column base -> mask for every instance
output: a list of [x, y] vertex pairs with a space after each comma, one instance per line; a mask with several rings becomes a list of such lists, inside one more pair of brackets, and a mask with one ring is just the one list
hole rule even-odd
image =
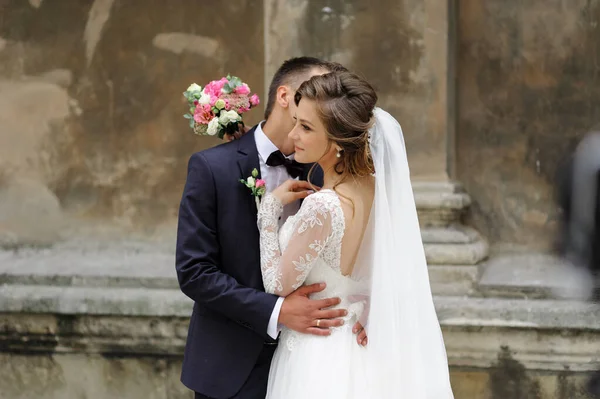
[[414, 182], [413, 187], [421, 228], [421, 232], [429, 268], [431, 288], [434, 295], [477, 295], [478, 264], [488, 257], [489, 250], [488, 245], [484, 238], [475, 230], [462, 224], [461, 217], [471, 203], [470, 198], [459, 183], [453, 182]]

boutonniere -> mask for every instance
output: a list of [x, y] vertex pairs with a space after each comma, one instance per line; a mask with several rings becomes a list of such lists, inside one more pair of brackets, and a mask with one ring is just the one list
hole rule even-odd
[[258, 209], [260, 205], [260, 199], [266, 192], [266, 184], [264, 180], [258, 178], [258, 169], [254, 168], [251, 175], [246, 179], [240, 179], [240, 182], [246, 186], [251, 191], [251, 195], [254, 196], [257, 208]]

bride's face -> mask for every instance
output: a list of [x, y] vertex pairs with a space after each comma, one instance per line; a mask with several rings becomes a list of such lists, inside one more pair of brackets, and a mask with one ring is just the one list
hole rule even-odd
[[294, 117], [295, 125], [291, 132], [289, 133], [289, 137], [293, 140], [295, 148], [295, 154], [294, 159], [301, 163], [312, 163], [319, 162], [322, 167], [335, 163], [335, 159], [336, 149], [329, 139], [325, 127], [318, 116], [316, 104], [313, 100], [302, 99], [299, 103]]

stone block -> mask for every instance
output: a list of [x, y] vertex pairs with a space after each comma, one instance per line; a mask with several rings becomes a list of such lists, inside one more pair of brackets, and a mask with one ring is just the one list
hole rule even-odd
[[482, 239], [473, 243], [465, 244], [424, 244], [425, 252], [428, 264], [445, 265], [475, 265], [488, 256], [488, 244]]
[[192, 302], [178, 290], [172, 289], [118, 288], [67, 287], [38, 285], [1, 285], [0, 290], [0, 311], [9, 312], [53, 313], [62, 314], [93, 314], [116, 315], [172, 315], [187, 316], [191, 314]]
[[174, 243], [170, 242], [157, 243], [141, 241], [101, 242], [85, 238], [81, 240], [59, 242], [49, 248], [24, 248], [14, 251], [0, 251], [0, 283], [30, 285], [93, 287], [138, 288], [142, 287], [178, 290], [175, 267]]
[[[137, 314], [96, 314], [58, 313], [53, 309], [35, 311], [7, 312], [2, 308], [0, 315], [0, 398], [28, 398], [32, 397], [65, 398], [73, 397], [186, 398], [191, 394], [178, 382], [189, 315], [180, 313], [166, 314], [160, 310]], [[600, 352], [597, 344], [600, 331], [597, 307], [577, 302], [540, 300], [536, 301], [445, 297], [436, 297], [435, 302], [443, 333], [451, 369], [451, 380], [456, 399], [585, 399], [583, 386], [590, 371], [600, 366]]]
[[428, 268], [430, 284], [433, 295], [446, 296], [474, 296], [478, 295], [476, 283], [478, 279], [478, 270], [477, 266], [438, 265], [429, 265]]
[[593, 279], [587, 272], [576, 268], [557, 257], [549, 254], [535, 253], [515, 253], [498, 255], [481, 265], [481, 278], [478, 284], [478, 289], [484, 296], [493, 297], [586, 299], [590, 297], [593, 289]]
[[81, 398], [108, 399], [118, 398], [139, 399], [193, 399], [193, 393], [186, 389], [179, 381], [179, 371], [182, 358], [158, 359], [153, 357], [125, 358], [88, 354], [58, 354], [43, 356], [37, 356], [0, 353], [0, 399], [27, 399], [39, 397], [50, 399]]
[[451, 384], [454, 396], [455, 399], [489, 399], [489, 374], [485, 371], [464, 371], [460, 369], [451, 370]]

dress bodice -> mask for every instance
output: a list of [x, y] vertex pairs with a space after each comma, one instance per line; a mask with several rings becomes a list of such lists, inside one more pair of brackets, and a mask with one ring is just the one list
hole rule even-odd
[[[343, 326], [334, 328], [332, 332], [351, 329], [353, 324], [363, 311], [364, 303], [360, 295], [366, 292], [365, 282], [355, 280], [348, 276], [343, 275], [340, 267], [341, 251], [345, 228], [345, 219], [339, 198], [333, 190], [322, 190], [306, 198], [298, 213], [288, 218], [277, 234], [273, 235], [277, 230], [275, 220], [280, 211], [280, 203], [271, 196], [265, 197], [259, 213], [259, 226], [261, 230], [261, 264], [266, 292], [293, 291], [303, 284], [326, 283], [326, 288], [322, 291], [312, 295], [312, 299], [319, 299], [337, 297], [341, 299], [341, 303], [336, 307], [348, 310], [348, 314], [343, 318], [345, 322]], [[281, 338], [291, 351], [300, 335], [292, 331], [284, 329]]]

